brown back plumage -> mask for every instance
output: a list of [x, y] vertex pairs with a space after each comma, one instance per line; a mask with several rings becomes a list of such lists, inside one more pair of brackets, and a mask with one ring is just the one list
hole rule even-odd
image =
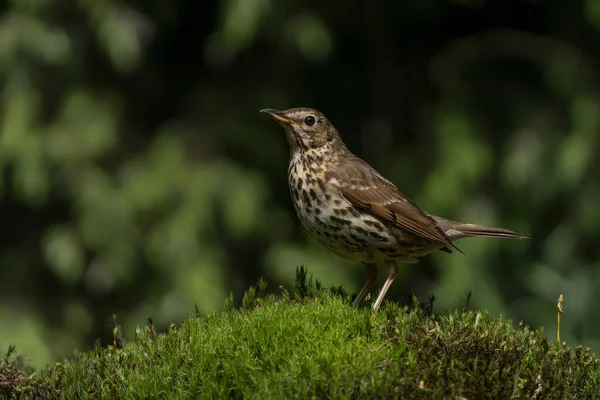
[[398, 190], [396, 186], [386, 179], [368, 164], [356, 156], [352, 155], [340, 161], [335, 171], [337, 177], [340, 181], [342, 194], [353, 206], [363, 211], [368, 212], [384, 221], [418, 236], [444, 245], [460, 251], [445, 234], [436, 221], [426, 214]]

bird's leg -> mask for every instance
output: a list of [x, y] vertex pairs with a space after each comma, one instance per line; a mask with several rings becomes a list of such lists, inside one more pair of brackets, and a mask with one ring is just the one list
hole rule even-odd
[[388, 276], [379, 294], [373, 307], [374, 311], [378, 310], [388, 290], [395, 278], [398, 270], [397, 264], [393, 261], [387, 261], [386, 264]]
[[353, 304], [354, 309], [358, 309], [359, 304], [365, 296], [371, 286], [375, 281], [377, 277], [378, 273], [377, 265], [373, 263], [365, 263], [364, 265], [366, 270], [367, 278], [366, 282], [354, 301]]

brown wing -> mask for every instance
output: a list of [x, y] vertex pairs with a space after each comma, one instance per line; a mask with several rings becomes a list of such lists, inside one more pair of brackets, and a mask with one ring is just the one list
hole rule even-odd
[[460, 251], [450, 240], [434, 220], [427, 215], [398, 190], [391, 182], [384, 178], [374, 169], [358, 157], [353, 157], [341, 162], [335, 175], [340, 175], [341, 181], [340, 183], [342, 194], [352, 205], [369, 213], [406, 231], [429, 240], [440, 243], [448, 247]]

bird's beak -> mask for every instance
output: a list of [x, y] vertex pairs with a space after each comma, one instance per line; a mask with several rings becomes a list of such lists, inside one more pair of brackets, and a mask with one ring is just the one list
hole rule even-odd
[[269, 114], [271, 117], [284, 124], [290, 125], [291, 124], [296, 124], [296, 122], [288, 118], [284, 115], [283, 111], [280, 110], [267, 108], [268, 109], [264, 109], [260, 110], [260, 112]]

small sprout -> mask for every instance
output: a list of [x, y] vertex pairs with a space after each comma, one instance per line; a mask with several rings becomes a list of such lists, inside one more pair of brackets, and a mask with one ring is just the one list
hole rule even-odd
[[250, 310], [254, 308], [255, 301], [256, 297], [256, 288], [252, 285], [244, 294], [242, 301], [242, 308], [245, 310]]
[[117, 337], [118, 329], [119, 328], [115, 327], [113, 329], [113, 347], [116, 348], [117, 346]]
[[296, 269], [296, 276], [295, 280], [294, 287], [296, 291], [296, 294], [299, 299], [303, 299], [307, 297], [309, 293], [309, 287], [307, 279], [307, 269], [302, 265]]
[[259, 299], [263, 297], [265, 295], [268, 284], [266, 280], [262, 277], [258, 279], [257, 286], [258, 291], [257, 296]]
[[472, 294], [473, 293], [469, 292], [463, 302], [462, 305], [461, 309], [463, 313], [467, 311], [468, 311], [468, 307], [471, 300]]
[[154, 340], [156, 336], [156, 331], [155, 326], [153, 322], [152, 317], [148, 316], [147, 317], [147, 324], [146, 324], [148, 331], [148, 337], [150, 340]]
[[557, 304], [558, 313], [557, 314], [557, 341], [559, 344], [561, 343], [560, 332], [561, 314], [564, 313], [563, 307], [563, 303], [564, 297], [562, 293], [559, 296]]
[[226, 298], [225, 303], [225, 310], [228, 312], [233, 310], [235, 306], [235, 304], [233, 292], [230, 292], [228, 297]]
[[16, 345], [9, 345], [9, 346], [4, 358], [5, 358], [5, 362], [8, 363], [10, 358], [16, 351]]
[[558, 300], [557, 307], [560, 313], [564, 313], [563, 308], [562, 306], [564, 298], [563, 294], [561, 293], [559, 296]]
[[289, 300], [290, 299], [289, 294], [289, 292], [285, 289], [283, 285], [279, 285], [278, 287], [280, 294], [285, 300]]
[[118, 324], [117, 317], [114, 313], [112, 317], [113, 321], [113, 346], [115, 350], [118, 350], [119, 348], [123, 348], [125, 344], [125, 339], [122, 328], [120, 324]]

